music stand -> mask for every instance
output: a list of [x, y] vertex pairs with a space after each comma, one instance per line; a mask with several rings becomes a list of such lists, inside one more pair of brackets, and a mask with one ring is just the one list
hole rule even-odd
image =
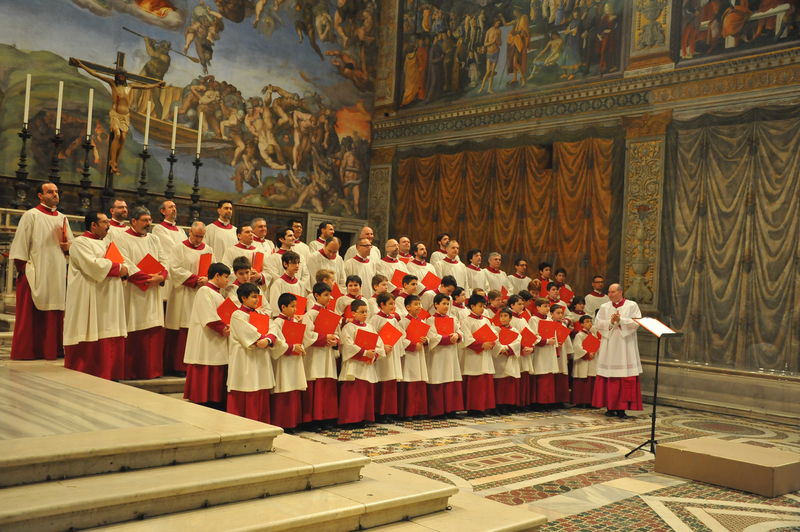
[[658, 380], [660, 361], [660, 342], [662, 337], [674, 337], [683, 334], [673, 330], [657, 319], [656, 318], [634, 318], [633, 320], [652, 334], [657, 337], [657, 347], [653, 399], [653, 404], [650, 439], [628, 452], [625, 456], [626, 458], [643, 447], [650, 445], [649, 452], [655, 455], [655, 447], [658, 442], [655, 437]]

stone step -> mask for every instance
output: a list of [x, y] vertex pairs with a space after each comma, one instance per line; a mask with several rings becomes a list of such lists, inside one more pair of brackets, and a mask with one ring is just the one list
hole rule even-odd
[[0, 332], [9, 332], [13, 331], [15, 320], [15, 315], [7, 313], [0, 313]]
[[[95, 527], [149, 517], [257, 499], [268, 496], [357, 481], [362, 468], [370, 461], [366, 457], [330, 448], [318, 443], [300, 441], [297, 437], [286, 436], [277, 444], [274, 452], [132, 471], [5, 488], [0, 494], [0, 529], [5, 531], [26, 530], [63, 530]], [[305, 509], [313, 507], [313, 502], [308, 502]]]
[[160, 394], [184, 393], [185, 377], [165, 376], [153, 379], [139, 380], [125, 380], [120, 382], [124, 384], [148, 391]]
[[373, 463], [364, 468], [362, 480], [309, 491], [273, 496], [263, 499], [187, 512], [108, 527], [101, 529], [111, 532], [143, 531], [148, 532], [172, 532], [178, 530], [189, 530], [193, 532], [242, 531], [301, 531], [340, 532], [366, 529], [442, 511], [448, 506], [448, 498], [457, 492], [456, 487], [416, 475]]

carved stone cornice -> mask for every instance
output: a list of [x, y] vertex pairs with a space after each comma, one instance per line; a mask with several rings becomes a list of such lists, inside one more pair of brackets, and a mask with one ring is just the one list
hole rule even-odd
[[371, 166], [392, 164], [396, 153], [396, 147], [392, 146], [371, 149], [370, 160]]
[[657, 114], [646, 113], [642, 115], [629, 117], [627, 116], [622, 118], [622, 123], [626, 131], [626, 139], [634, 139], [648, 137], [661, 136], [665, 135], [667, 129], [672, 119], [672, 109], [667, 110]]

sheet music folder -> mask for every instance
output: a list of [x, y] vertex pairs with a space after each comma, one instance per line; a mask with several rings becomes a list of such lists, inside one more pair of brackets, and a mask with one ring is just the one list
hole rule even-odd
[[680, 336], [682, 333], [677, 332], [672, 329], [657, 319], [648, 317], [642, 318], [633, 318], [634, 321], [658, 338], [665, 336]]

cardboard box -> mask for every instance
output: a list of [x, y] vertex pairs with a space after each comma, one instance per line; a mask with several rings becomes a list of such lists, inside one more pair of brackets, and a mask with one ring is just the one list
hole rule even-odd
[[656, 451], [655, 472], [662, 473], [736, 489], [761, 495], [767, 497], [774, 497], [800, 490], [800, 454], [781, 450], [725, 440], [713, 437], [705, 437], [670, 443], [658, 444]]

